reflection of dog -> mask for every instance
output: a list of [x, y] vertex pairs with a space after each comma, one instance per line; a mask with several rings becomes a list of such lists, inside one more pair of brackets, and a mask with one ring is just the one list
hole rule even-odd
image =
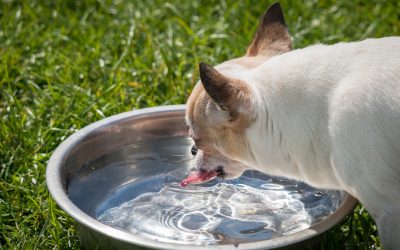
[[245, 169], [250, 168], [274, 175], [279, 175], [307, 182], [315, 187], [345, 190], [360, 200], [376, 220], [381, 238], [385, 249], [400, 249], [400, 38], [369, 39], [361, 42], [335, 44], [330, 46], [318, 45], [291, 51], [291, 41], [279, 4], [274, 4], [265, 13], [245, 56], [222, 63], [214, 68], [204, 63], [200, 64], [200, 82], [196, 85], [187, 103], [187, 120], [194, 143], [193, 153], [197, 152], [195, 163], [198, 170], [188, 178], [184, 184], [206, 181], [217, 176], [231, 178], [239, 176]]

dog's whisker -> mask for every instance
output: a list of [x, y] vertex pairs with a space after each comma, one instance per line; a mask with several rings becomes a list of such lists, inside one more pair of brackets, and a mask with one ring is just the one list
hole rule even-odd
[[187, 158], [186, 159], [182, 159], [174, 161], [170, 161], [173, 163], [179, 163], [187, 161], [191, 161], [193, 159]]
[[184, 155], [170, 155], [173, 157], [193, 157], [191, 156], [186, 154]]

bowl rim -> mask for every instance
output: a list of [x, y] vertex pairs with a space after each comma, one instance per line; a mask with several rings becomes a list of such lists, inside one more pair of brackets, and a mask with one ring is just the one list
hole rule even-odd
[[[49, 159], [46, 170], [46, 181], [48, 189], [52, 197], [56, 202], [58, 206], [77, 222], [98, 233], [123, 242], [144, 247], [162, 249], [195, 249], [204, 249], [205, 245], [198, 245], [180, 244], [158, 241], [125, 232], [104, 224], [80, 210], [69, 198], [61, 180], [61, 168], [65, 159], [69, 152], [87, 136], [97, 129], [129, 119], [144, 116], [154, 115], [160, 113], [185, 112], [185, 105], [166, 105], [129, 111], [108, 117], [93, 123], [79, 130], [71, 135], [57, 147]], [[239, 244], [235, 245], [235, 249], [267, 249], [283, 247], [301, 242], [319, 235], [331, 228], [344, 219], [354, 208], [358, 202], [355, 198], [343, 191], [346, 196], [340, 207], [336, 211], [333, 216], [329, 216], [325, 219], [307, 229], [282, 237], [275, 238], [272, 240], [264, 240]], [[223, 245], [206, 245], [207, 249], [216, 249], [225, 250], [232, 249], [232, 244], [225, 244]]]

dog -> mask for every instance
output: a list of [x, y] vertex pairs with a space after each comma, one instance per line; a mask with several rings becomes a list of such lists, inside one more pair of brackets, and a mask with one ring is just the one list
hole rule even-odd
[[360, 201], [376, 221], [381, 241], [385, 250], [400, 248], [400, 37], [391, 37], [330, 45], [319, 44], [300, 49], [292, 50], [291, 40], [279, 2], [269, 7], [262, 17], [255, 35], [244, 56], [227, 61], [214, 67], [200, 62], [199, 69], [200, 80], [195, 86], [187, 101], [186, 119], [190, 136], [195, 142], [193, 148], [195, 171], [182, 182], [183, 186], [193, 183], [204, 182], [216, 177], [233, 178], [240, 176], [246, 169], [253, 169], [272, 175], [285, 177], [305, 182], [317, 188], [345, 190]]

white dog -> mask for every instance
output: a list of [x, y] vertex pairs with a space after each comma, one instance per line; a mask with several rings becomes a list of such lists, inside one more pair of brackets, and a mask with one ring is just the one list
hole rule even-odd
[[315, 45], [303, 49], [291, 50], [291, 41], [279, 4], [274, 4], [266, 12], [262, 18], [253, 40], [245, 56], [224, 62], [214, 68], [204, 63], [200, 64], [200, 80], [188, 100], [186, 117], [190, 135], [195, 142], [192, 152], [196, 155], [195, 164], [198, 171], [188, 177], [183, 184], [206, 181], [217, 176], [228, 178], [236, 177], [249, 168], [267, 173], [304, 181], [318, 188], [341, 189], [348, 192], [360, 201], [374, 218], [385, 250], [400, 250], [400, 38], [392, 37], [331, 45]]

